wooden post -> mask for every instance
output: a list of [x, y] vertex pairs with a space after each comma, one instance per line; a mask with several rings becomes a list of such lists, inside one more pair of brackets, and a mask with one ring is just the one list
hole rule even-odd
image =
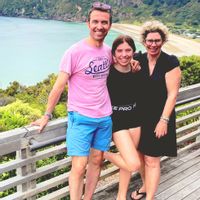
[[[25, 176], [32, 173], [36, 171], [36, 163], [30, 163], [32, 164], [28, 164], [17, 169], [17, 176]], [[28, 182], [27, 182], [17, 186], [17, 191], [22, 193], [27, 191], [36, 187], [36, 181], [35, 179]], [[34, 155], [35, 153], [29, 151], [29, 149], [28, 147], [24, 149], [22, 149], [19, 151], [17, 151], [17, 156], [16, 154], [17, 159], [26, 159]], [[25, 199], [29, 200], [35, 200], [36, 198], [36, 196], [33, 196]]]

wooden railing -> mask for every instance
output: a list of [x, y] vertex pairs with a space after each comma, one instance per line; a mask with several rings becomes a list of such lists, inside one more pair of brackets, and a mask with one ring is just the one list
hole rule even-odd
[[[68, 199], [69, 191], [68, 182], [69, 172], [71, 164], [71, 157], [66, 157], [65, 136], [67, 124], [67, 118], [51, 121], [41, 134], [38, 133], [37, 127], [28, 126], [0, 133], [0, 176], [2, 180], [0, 183], [0, 195], [3, 191], [8, 196], [2, 197], [3, 200], [40, 199], [38, 200]], [[200, 131], [200, 84], [196, 84], [185, 88], [180, 88], [176, 110], [177, 116], [177, 140], [179, 151], [183, 151], [199, 143]], [[118, 172], [118, 168], [105, 161], [105, 166], [102, 171], [100, 179], [103, 180]], [[114, 178], [113, 180], [100, 185], [95, 192], [100, 191], [116, 182]]]

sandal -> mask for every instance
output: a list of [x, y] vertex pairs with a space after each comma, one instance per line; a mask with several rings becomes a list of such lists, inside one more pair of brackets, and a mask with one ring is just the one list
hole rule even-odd
[[137, 196], [140, 195], [141, 197], [137, 199], [133, 198], [132, 195], [133, 191], [130, 195], [130, 198], [133, 200], [140, 200], [146, 196], [146, 192], [139, 192], [140, 189], [138, 189], [135, 191]]

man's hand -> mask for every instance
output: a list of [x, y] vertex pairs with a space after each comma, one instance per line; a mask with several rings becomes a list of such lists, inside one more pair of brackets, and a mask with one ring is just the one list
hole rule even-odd
[[43, 129], [44, 129], [47, 124], [49, 120], [49, 117], [44, 115], [43, 117], [31, 123], [31, 125], [38, 126], [39, 126], [39, 132], [41, 133]]
[[133, 73], [138, 72], [141, 68], [139, 61], [133, 59], [129, 62], [131, 63], [132, 71]]

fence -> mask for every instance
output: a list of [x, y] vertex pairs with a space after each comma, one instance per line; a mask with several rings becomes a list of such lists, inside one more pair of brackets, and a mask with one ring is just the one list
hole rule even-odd
[[[0, 133], [0, 177], [2, 177], [2, 181], [0, 183], [0, 195], [5, 194], [2, 200], [18, 200], [25, 199], [30, 200], [37, 199], [41, 200], [46, 199], [50, 200], [57, 199], [68, 199], [69, 191], [68, 180], [71, 163], [71, 157], [66, 157], [65, 135], [67, 124], [67, 119], [58, 119], [50, 122], [43, 132], [44, 133], [39, 134], [37, 128], [28, 126]], [[200, 84], [196, 84], [185, 88], [181, 88], [179, 93], [176, 110], [177, 116], [177, 141], [179, 152], [185, 150], [198, 143], [200, 136]], [[100, 179], [103, 180], [118, 172], [118, 168], [106, 161], [102, 170]], [[117, 182], [113, 180], [104, 185], [100, 185], [95, 192], [103, 190], [106, 186], [107, 187]]]

